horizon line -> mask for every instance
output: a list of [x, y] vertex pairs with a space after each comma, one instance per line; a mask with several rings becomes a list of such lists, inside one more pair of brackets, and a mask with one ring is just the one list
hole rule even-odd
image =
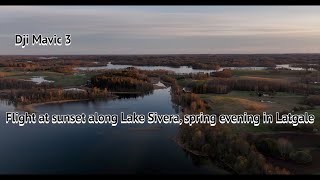
[[0, 54], [0, 56], [117, 56], [124, 55], [122, 56], [139, 55], [288, 55], [292, 54], [293, 55], [297, 55], [301, 54], [302, 55], [304, 54], [309, 55], [316, 54], [320, 54], [320, 52], [314, 53], [301, 53], [299, 52], [295, 53], [289, 52], [291, 53], [167, 53], [169, 54], [163, 53], [162, 54], [156, 53], [144, 53], [138, 54], [140, 53], [134, 54]]

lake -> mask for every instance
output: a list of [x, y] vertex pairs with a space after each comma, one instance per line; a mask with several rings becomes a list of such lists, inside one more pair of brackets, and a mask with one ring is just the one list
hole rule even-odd
[[[276, 65], [276, 69], [284, 69], [296, 71], [305, 71], [306, 69], [307, 68], [299, 67], [294, 67], [290, 65], [292, 64], [279, 64], [281, 65]], [[316, 71], [316, 69], [312, 68], [308, 68], [309, 71]], [[312, 65], [311, 63], [310, 65]], [[315, 63], [314, 65], [316, 65]]]
[[[0, 105], [0, 141], [1, 145], [0, 154], [0, 173], [5, 174], [42, 174], [46, 173], [53, 174], [66, 174], [70, 173], [97, 174], [157, 173], [174, 174], [225, 174], [226, 172], [211, 164], [208, 160], [191, 155], [179, 147], [171, 138], [177, 134], [178, 125], [123, 125], [119, 124], [113, 128], [111, 124], [99, 125], [92, 125], [88, 124], [82, 125], [26, 125], [22, 127], [10, 124], [5, 124], [5, 112], [14, 111], [14, 106], [6, 104], [4, 100]], [[122, 98], [111, 100], [103, 100], [87, 101], [40, 105], [36, 107], [37, 113], [62, 114], [92, 114], [97, 111], [100, 114], [119, 114], [123, 112], [126, 114], [134, 112], [138, 114], [146, 114], [151, 111], [155, 111], [159, 114], [176, 114], [178, 107], [171, 103], [170, 88], [154, 90], [152, 94], [134, 98]]]
[[[79, 70], [86, 70], [91, 71], [95, 70], [116, 69], [122, 69], [130, 67], [134, 67], [138, 69], [145, 70], [159, 70], [159, 69], [172, 71], [177, 74], [181, 74], [198, 73], [200, 72], [205, 73], [209, 73], [213, 72], [222, 71], [223, 69], [240, 70], [265, 70], [272, 67], [258, 67], [254, 66], [250, 67], [223, 67], [219, 68], [221, 69], [215, 70], [193, 69], [192, 67], [184, 66], [177, 67], [161, 66], [143, 66], [123, 65], [115, 65], [110, 62], [109, 62], [107, 66], [86, 67], [78, 67], [74, 69]], [[303, 71], [306, 69], [302, 67], [293, 67], [289, 64], [279, 64], [277, 65], [276, 65], [275, 69], [284, 69], [296, 71]], [[315, 71], [317, 70], [313, 68], [309, 68], [309, 71]]]
[[205, 73], [209, 73], [214, 72], [221, 71], [224, 69], [228, 69], [251, 70], [261, 70], [269, 68], [267, 67], [227, 67], [221, 68], [218, 70], [213, 70], [195, 69], [191, 68], [193, 67], [183, 66], [178, 67], [160, 66], [144, 66], [124, 65], [115, 65], [110, 62], [109, 62], [107, 66], [86, 67], [78, 67], [74, 69], [79, 70], [86, 70], [91, 71], [96, 70], [115, 69], [122, 69], [130, 67], [134, 67], [138, 69], [145, 70], [165, 70], [172, 71], [177, 74], [182, 74], [197, 73], [201, 72]]
[[30, 81], [37, 83], [35, 84], [48, 83], [52, 83], [55, 81], [50, 81], [45, 79], [45, 77], [41, 76], [37, 77], [34, 77], [30, 78]]

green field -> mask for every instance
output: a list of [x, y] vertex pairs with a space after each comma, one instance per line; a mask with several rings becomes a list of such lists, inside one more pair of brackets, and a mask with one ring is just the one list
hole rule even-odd
[[316, 108], [311, 110], [299, 111], [295, 112], [295, 114], [305, 114], [303, 113], [308, 112], [310, 114], [311, 114], [315, 115], [316, 119], [314, 124], [318, 127], [320, 127], [320, 107], [314, 107]]
[[300, 77], [306, 74], [308, 72], [302, 71], [291, 71], [283, 70], [279, 71], [269, 70], [232, 70], [233, 78], [247, 78], [245, 77], [254, 78], [267, 78], [271, 79], [284, 80], [288, 82], [298, 82], [300, 81]]
[[298, 77], [307, 73], [304, 71], [299, 71], [281, 70], [277, 71], [271, 70], [232, 70], [232, 75], [237, 76], [252, 76], [269, 77], [287, 77], [289, 76], [294, 77]]
[[[309, 107], [305, 105], [299, 104], [304, 100], [304, 96], [281, 92], [278, 92], [275, 96], [271, 97], [258, 97], [255, 92], [245, 91], [233, 91], [229, 93], [221, 95], [215, 94], [199, 94], [200, 98], [201, 98], [206, 102], [209, 107], [208, 113], [223, 114], [242, 114], [245, 112], [253, 114], [262, 114], [262, 112], [266, 112], [271, 114], [275, 114], [275, 112], [287, 111], [291, 112], [294, 107]], [[272, 131], [269, 125], [264, 124], [260, 124], [260, 126], [254, 128], [253, 124], [238, 125], [231, 125], [235, 131], [258, 132], [267, 132]], [[310, 111], [315, 114], [319, 117], [319, 109]], [[261, 102], [261, 100], [267, 101], [271, 101], [273, 103]]]
[[320, 84], [312, 84], [311, 87], [318, 89], [320, 89]]
[[248, 111], [254, 113], [258, 113], [262, 111], [269, 113], [273, 113], [286, 110], [288, 111], [293, 109], [295, 107], [307, 107], [301, 104], [305, 96], [301, 96], [293, 94], [280, 92], [273, 96], [267, 97], [258, 97], [255, 92], [245, 91], [233, 91], [229, 93], [221, 95], [213, 94], [200, 94], [200, 98], [201, 98], [207, 102], [209, 106], [212, 106], [212, 110], [219, 113], [240, 113], [244, 111]]

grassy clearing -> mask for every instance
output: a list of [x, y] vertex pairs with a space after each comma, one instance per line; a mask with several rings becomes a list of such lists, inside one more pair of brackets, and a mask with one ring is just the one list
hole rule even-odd
[[232, 72], [234, 77], [251, 77], [256, 78], [260, 77], [261, 78], [278, 79], [284, 80], [290, 82], [295, 82], [301, 80], [298, 78], [306, 74], [306, 72], [304, 71], [295, 71], [281, 70], [277, 71], [271, 70], [233, 70]]
[[63, 79], [60, 79], [55, 81], [57, 86], [64, 86], [62, 87], [71, 86], [79, 86], [84, 84], [93, 76], [97, 74], [92, 73], [88, 73], [86, 74], [79, 74], [69, 75], [65, 75]]
[[313, 88], [320, 89], [320, 84], [312, 84], [311, 87]]
[[256, 75], [269, 75], [272, 73], [268, 70], [232, 70], [232, 74], [235, 76], [241, 76]]
[[234, 76], [259, 76], [264, 77], [262, 76], [269, 77], [285, 77], [289, 76], [298, 77], [307, 73], [304, 71], [299, 71], [281, 70], [276, 70], [278, 71], [272, 70], [233, 70], [232, 72]]
[[[242, 114], [245, 112], [253, 114], [261, 114], [265, 112], [272, 114], [275, 114], [275, 112], [287, 111], [291, 111], [295, 107], [306, 106], [299, 103], [304, 99], [304, 96], [300, 96], [293, 94], [281, 92], [272, 97], [258, 97], [254, 92], [246, 91], [233, 91], [229, 93], [221, 95], [215, 94], [199, 94], [200, 98], [201, 98], [207, 103], [210, 109], [207, 113], [226, 114]], [[272, 131], [269, 125], [264, 124], [260, 124], [258, 127], [254, 127], [253, 124], [237, 124], [232, 126], [235, 131], [258, 132], [268, 132]], [[320, 111], [318, 110], [312, 110], [311, 112], [315, 114], [319, 117]], [[266, 101], [271, 101], [272, 103], [265, 102], [261, 102], [261, 100]]]
[[311, 110], [299, 111], [295, 112], [295, 114], [305, 114], [303, 113], [308, 112], [310, 114], [311, 114], [315, 115], [316, 119], [315, 118], [315, 122], [314, 124], [318, 127], [320, 127], [320, 107], [314, 107], [316, 108]]
[[247, 111], [257, 113], [265, 112], [275, 114], [273, 113], [286, 110], [289, 111], [295, 107], [306, 106], [299, 103], [303, 102], [304, 96], [299, 96], [294, 94], [279, 92], [275, 96], [265, 97], [258, 97], [254, 92], [246, 91], [233, 91], [229, 93], [221, 95], [213, 94], [201, 94], [200, 97], [205, 100], [214, 112], [221, 113], [243, 113], [243, 111]]
[[263, 77], [253, 76], [243, 76], [239, 77], [234, 77], [232, 78], [241, 79], [254, 80], [267, 81], [280, 82], [284, 82], [288, 79], [278, 78]]
[[183, 87], [188, 85], [190, 83], [190, 79], [181, 79], [177, 80], [177, 83], [181, 86]]
[[213, 96], [208, 99], [205, 99], [208, 104], [214, 112], [221, 114], [240, 114], [244, 112], [252, 113], [261, 112], [267, 109], [268, 105], [257, 101], [250, 100], [243, 98], [234, 97], [228, 96]]
[[193, 83], [195, 85], [200, 85], [204, 84], [208, 82], [207, 80], [199, 80], [185, 79], [181, 79], [177, 81], [180, 86], [184, 87], [190, 84], [191, 83]]

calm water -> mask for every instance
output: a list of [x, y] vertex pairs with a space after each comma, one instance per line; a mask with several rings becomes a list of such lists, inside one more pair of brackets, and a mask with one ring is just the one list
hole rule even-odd
[[35, 84], [48, 83], [52, 83], [55, 81], [50, 81], [45, 79], [45, 77], [41, 76], [37, 77], [34, 77], [30, 78], [30, 81], [37, 83]]
[[[162, 66], [143, 66], [123, 65], [114, 65], [110, 63], [109, 62], [107, 66], [87, 67], [79, 67], [74, 69], [81, 70], [90, 70], [88, 71], [95, 70], [114, 69], [123, 69], [129, 67], [134, 67], [143, 70], [158, 70], [160, 69], [172, 71], [175, 73], [180, 74], [198, 73], [200, 72], [207, 73], [221, 71], [224, 69], [239, 70], [264, 70], [270, 68], [268, 67], [254, 67], [256, 66], [248, 67], [223, 67], [218, 70], [212, 70], [194, 69], [191, 67], [186, 66], [182, 66], [175, 68], [176, 67]], [[306, 68], [298, 67], [293, 67], [289, 64], [279, 64], [281, 65], [276, 65], [275, 69], [285, 69], [297, 71], [304, 71], [305, 69]], [[317, 70], [313, 68], [309, 68], [310, 71], [315, 71]]]
[[[276, 69], [284, 69], [296, 71], [305, 71], [306, 69], [307, 68], [299, 67], [293, 67], [289, 64], [282, 64], [280, 65], [276, 65]], [[310, 71], [316, 71], [316, 69], [312, 68], [307, 69]], [[311, 63], [310, 65], [312, 65]]]
[[[218, 70], [208, 70], [198, 69], [194, 69], [191, 67], [186, 66], [182, 66], [175, 68], [176, 67], [162, 66], [143, 66], [123, 65], [115, 65], [110, 63], [109, 62], [107, 66], [89, 67], [79, 67], [74, 69], [81, 70], [95, 70], [114, 69], [123, 69], [129, 67], [134, 67], [143, 70], [160, 70], [158, 69], [173, 71], [174, 73], [181, 74], [197, 73], [201, 72], [206, 73], [221, 71], [225, 68], [221, 68]], [[224, 67], [227, 68], [231, 69], [248, 70], [260, 70], [267, 69], [267, 67]]]
[[193, 69], [192, 67], [184, 66], [177, 67], [161, 66], [143, 66], [125, 65], [115, 65], [110, 63], [109, 62], [107, 66], [87, 67], [79, 67], [74, 69], [81, 70], [95, 70], [114, 69], [123, 69], [129, 67], [134, 67], [143, 70], [158, 70], [160, 69], [165, 70], [172, 71], [178, 74], [194, 73], [203, 72], [207, 73], [214, 72], [216, 71], [214, 70], [209, 70]]
[[[155, 127], [155, 125], [140, 125], [132, 126], [119, 124], [112, 128], [110, 124], [102, 125], [28, 125], [21, 127], [10, 124], [5, 124], [5, 112], [14, 110], [14, 106], [1, 103], [0, 108], [1, 119], [0, 124], [0, 141], [1, 145], [0, 154], [0, 173], [116, 173], [148, 173], [189, 174], [187, 173], [216, 174], [225, 173], [224, 171], [210, 164], [204, 159], [200, 159], [185, 152], [174, 142], [170, 138], [177, 134], [178, 125], [164, 125], [157, 130], [150, 130], [149, 127]], [[83, 112], [87, 114], [91, 114], [95, 112], [106, 114], [120, 114], [121, 110], [124, 114], [135, 112], [139, 114], [146, 114], [150, 111], [155, 111], [161, 114], [174, 114], [176, 107], [171, 103], [170, 96], [170, 88], [155, 90], [153, 94], [135, 98], [110, 100], [102, 100], [78, 102], [73, 102], [61, 104], [50, 104], [38, 106], [36, 110], [40, 113], [74, 114]]]

